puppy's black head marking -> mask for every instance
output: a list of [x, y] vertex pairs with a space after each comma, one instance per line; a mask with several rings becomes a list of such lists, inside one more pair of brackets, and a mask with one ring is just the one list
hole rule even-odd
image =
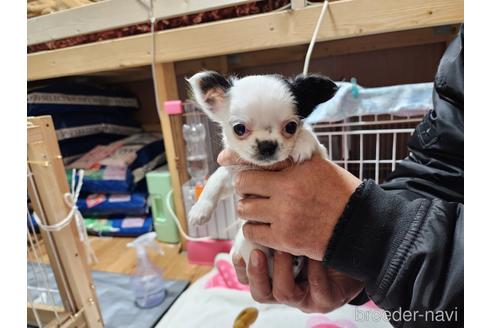
[[210, 90], [214, 88], [219, 88], [223, 90], [223, 91], [227, 91], [232, 85], [232, 83], [226, 78], [220, 74], [216, 72], [211, 71], [201, 79], [199, 83], [199, 86], [201, 90], [204, 94], [208, 92]]
[[289, 83], [291, 91], [297, 103], [298, 116], [302, 118], [309, 116], [316, 106], [332, 98], [338, 89], [337, 85], [330, 79], [328, 77], [316, 74], [306, 76], [302, 75], [298, 75], [293, 81]]

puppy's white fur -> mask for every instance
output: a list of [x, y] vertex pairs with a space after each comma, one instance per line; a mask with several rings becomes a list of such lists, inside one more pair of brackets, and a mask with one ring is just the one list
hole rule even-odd
[[[310, 126], [306, 124], [299, 123], [296, 133], [288, 137], [282, 132], [286, 122], [297, 119], [297, 106], [295, 97], [285, 80], [275, 76], [250, 76], [239, 79], [229, 80], [230, 85], [226, 87], [218, 85], [214, 88], [214, 81], [211, 77], [210, 72], [201, 72], [188, 79], [195, 99], [210, 118], [218, 122], [222, 128], [224, 146], [234, 151], [243, 159], [251, 163], [261, 166], [265, 166], [290, 158], [296, 163], [309, 159], [316, 153], [320, 154], [323, 158], [327, 158], [326, 148], [320, 144]], [[191, 224], [204, 224], [209, 220], [220, 199], [230, 196], [234, 191], [232, 183], [232, 171], [225, 167], [220, 167], [210, 177], [198, 201], [192, 208], [188, 215]], [[243, 231], [239, 229], [232, 251], [240, 254], [246, 264], [249, 263], [249, 255], [253, 249], [261, 249], [268, 257], [270, 253], [269, 249], [250, 242], [244, 238]], [[259, 159], [258, 154], [258, 141], [267, 140], [278, 143], [278, 147], [273, 157]], [[250, 134], [245, 138], [239, 138], [234, 132], [233, 127], [236, 122], [244, 123], [248, 128]], [[271, 270], [271, 256], [269, 256], [269, 264]], [[295, 274], [299, 271], [297, 267]]]

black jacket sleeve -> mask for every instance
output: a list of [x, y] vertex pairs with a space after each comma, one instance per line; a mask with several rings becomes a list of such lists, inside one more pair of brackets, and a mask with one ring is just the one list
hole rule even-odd
[[[464, 207], [463, 184], [464, 177], [463, 162], [463, 50], [464, 34], [462, 26], [459, 36], [450, 44], [441, 60], [434, 84], [434, 108], [417, 127], [408, 144], [410, 155], [400, 163], [385, 183], [380, 186], [370, 180], [364, 181], [351, 197], [335, 229], [324, 256], [324, 263], [365, 283], [365, 294], [383, 309], [391, 311], [412, 311], [412, 318], [408, 320], [401, 319], [392, 322], [395, 326], [410, 327], [431, 327], [435, 326], [454, 327], [463, 326], [463, 217]], [[358, 303], [365, 300], [364, 295], [359, 295], [351, 304]]]

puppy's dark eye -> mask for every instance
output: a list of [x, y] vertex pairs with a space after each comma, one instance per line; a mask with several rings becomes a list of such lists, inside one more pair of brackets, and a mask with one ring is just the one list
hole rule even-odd
[[246, 127], [245, 125], [241, 123], [238, 123], [233, 126], [233, 130], [236, 135], [241, 137], [242, 136], [247, 132]]
[[284, 126], [284, 132], [290, 135], [296, 134], [295, 133], [297, 129], [298, 124], [296, 122], [292, 121], [291, 121]]

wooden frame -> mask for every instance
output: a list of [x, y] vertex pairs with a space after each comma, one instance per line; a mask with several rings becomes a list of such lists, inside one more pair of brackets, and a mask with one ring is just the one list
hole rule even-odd
[[[319, 14], [320, 6], [316, 5], [301, 9], [275, 12], [163, 31], [156, 33], [156, 62], [174, 62], [183, 60], [304, 44], [309, 42]], [[345, 0], [333, 2], [329, 5], [327, 14], [320, 29], [318, 41], [333, 40], [388, 32], [459, 23], [463, 21], [463, 0]], [[28, 80], [34, 80], [143, 66], [151, 64], [151, 36], [146, 34], [43, 52], [28, 54]]]
[[[79, 239], [75, 219], [68, 226], [59, 231], [50, 233], [41, 229], [43, 240], [47, 241], [45, 244], [52, 269], [62, 298], [64, 311], [60, 311], [66, 327], [79, 326], [81, 320], [88, 327], [103, 327], [102, 317], [94, 285], [89, 267], [86, 262], [85, 250]], [[64, 202], [64, 194], [69, 191], [67, 180], [54, 129], [53, 123], [50, 116], [28, 118], [27, 137], [27, 145], [28, 165], [32, 174], [32, 183], [28, 183], [28, 192], [34, 208], [43, 224], [52, 225], [62, 220], [70, 211]], [[49, 312], [46, 308], [41, 310], [45, 318], [50, 319]], [[35, 310], [31, 307], [28, 311], [28, 317]]]
[[[260, 63], [290, 61], [302, 58], [305, 54], [305, 47], [309, 42], [320, 12], [321, 5], [302, 7], [302, 1], [291, 1], [297, 9], [262, 14], [157, 32], [155, 36], [156, 40], [157, 81], [156, 86], [160, 107], [167, 100], [178, 99], [176, 75], [201, 70], [205, 62], [215, 67], [232, 70]], [[463, 0], [341, 0], [331, 2], [319, 33], [313, 57], [357, 52], [430, 43], [441, 40], [439, 36], [434, 35], [430, 28], [439, 26], [460, 24], [464, 21]], [[28, 81], [75, 75], [104, 74], [151, 65], [151, 34], [144, 34], [135, 36], [93, 43], [28, 55]], [[180, 117], [170, 117], [161, 110], [159, 113], [169, 167], [172, 178], [177, 214], [184, 227], [186, 223], [181, 192], [181, 187], [187, 177]], [[229, 63], [227, 55], [242, 57], [242, 62]], [[449, 33], [442, 36], [442, 40], [449, 40]], [[420, 28], [423, 33], [413, 33]], [[198, 65], [194, 60], [203, 59]]]
[[[85, 34], [146, 22], [149, 20], [149, 11], [144, 4], [148, 5], [150, 0], [135, 1], [123, 0], [107, 0], [105, 1], [37, 17], [32, 18], [27, 20], [28, 45]], [[155, 1], [154, 8], [154, 14], [156, 19], [160, 19], [192, 14], [198, 12], [243, 4], [249, 2], [262, 0], [206, 0], [208, 1], [194, 0], [185, 1], [179, 0], [167, 0], [163, 1]]]
[[[169, 171], [171, 174], [171, 181], [174, 194], [174, 199], [176, 214], [184, 230], [187, 231], [187, 223], [182, 192], [182, 186], [188, 177], [186, 163], [184, 139], [182, 133], [182, 115], [169, 115], [163, 109], [165, 101], [179, 99], [176, 82], [173, 63], [163, 63], [156, 66], [156, 83], [155, 87], [157, 92], [158, 101], [160, 105], [159, 115], [161, 123]], [[186, 248], [186, 239], [182, 236], [180, 236], [184, 248]]]

